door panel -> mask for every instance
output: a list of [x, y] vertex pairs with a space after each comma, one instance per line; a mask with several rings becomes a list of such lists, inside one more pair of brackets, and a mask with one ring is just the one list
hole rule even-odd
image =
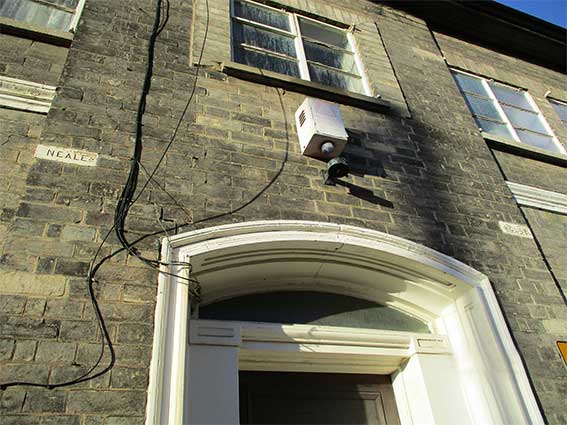
[[371, 375], [261, 372], [240, 372], [240, 408], [241, 424], [366, 424], [370, 425], [381, 424], [400, 424], [389, 376]]

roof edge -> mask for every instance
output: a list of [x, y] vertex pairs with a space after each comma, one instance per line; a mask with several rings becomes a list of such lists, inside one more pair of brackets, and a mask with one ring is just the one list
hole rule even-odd
[[520, 59], [564, 73], [567, 71], [567, 59], [565, 53], [567, 49], [567, 30], [561, 27], [499, 3], [493, 0], [387, 0], [383, 1], [372, 0], [376, 3], [384, 4], [394, 9], [398, 9], [424, 20], [432, 30], [460, 38]]

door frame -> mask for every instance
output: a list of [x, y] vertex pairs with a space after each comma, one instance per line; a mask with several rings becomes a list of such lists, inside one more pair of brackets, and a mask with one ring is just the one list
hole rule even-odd
[[[397, 399], [401, 390], [407, 398], [404, 381], [423, 381], [419, 367], [405, 370], [405, 366], [412, 357], [424, 361], [431, 357], [436, 357], [435, 370], [428, 371], [433, 375], [453, 369], [451, 353], [447, 338], [441, 335], [379, 330], [295, 324], [291, 325], [245, 322], [191, 319], [190, 323], [188, 356], [190, 364], [186, 380], [186, 394], [180, 423], [236, 424], [239, 420], [238, 375], [240, 370], [253, 371], [337, 373], [354, 373], [384, 375], [395, 375], [392, 382], [397, 382]], [[398, 415], [408, 416], [426, 400], [418, 400], [411, 405], [398, 405], [406, 410]], [[461, 394], [445, 397], [445, 401], [452, 398], [451, 406], [463, 405], [464, 401]]]
[[[290, 282], [306, 289], [348, 294], [381, 303], [428, 322], [432, 331], [443, 336], [449, 352], [422, 352], [435, 349], [437, 342], [417, 339], [409, 340], [399, 356], [402, 361], [391, 375], [402, 424], [449, 423], [473, 424], [520, 423], [543, 424], [543, 420], [523, 366], [487, 277], [455, 259], [410, 241], [372, 230], [327, 223], [295, 221], [260, 221], [232, 224], [193, 231], [163, 240], [162, 259], [167, 263], [159, 280], [146, 424], [166, 424], [195, 423], [196, 403], [209, 406], [200, 418], [201, 423], [223, 423], [222, 418], [214, 416], [238, 401], [237, 371], [241, 360], [245, 364], [247, 350], [253, 350], [253, 357], [259, 359], [267, 353], [283, 353], [275, 347], [286, 347], [271, 330], [267, 342], [257, 334], [250, 339], [247, 325], [229, 325], [200, 334], [200, 323], [191, 319], [189, 278], [200, 280], [204, 302], [256, 292], [287, 289]], [[338, 344], [294, 341], [300, 346], [335, 347], [344, 371], [362, 364], [361, 353], [350, 354], [344, 350], [368, 350], [375, 364], [385, 361], [395, 348], [366, 346], [344, 334]], [[213, 360], [218, 364], [232, 364], [230, 370], [209, 366]], [[204, 390], [214, 382], [220, 398]], [[267, 367], [271, 359], [256, 361], [257, 367]], [[282, 355], [293, 357], [289, 350]], [[323, 359], [327, 353], [315, 354]]]

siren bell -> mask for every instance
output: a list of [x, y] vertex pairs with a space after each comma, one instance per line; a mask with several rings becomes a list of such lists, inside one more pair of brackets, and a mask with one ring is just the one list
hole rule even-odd
[[295, 114], [296, 123], [300, 144], [302, 154], [311, 157], [326, 161], [339, 156], [344, 149], [348, 139], [341, 114], [338, 105], [333, 103], [314, 98], [306, 98], [298, 109]]

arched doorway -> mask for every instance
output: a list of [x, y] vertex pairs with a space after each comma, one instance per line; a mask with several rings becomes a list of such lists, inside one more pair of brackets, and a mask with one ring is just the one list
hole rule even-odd
[[[164, 243], [163, 256], [168, 262], [191, 262], [191, 276], [201, 283], [203, 305], [248, 294], [274, 291], [317, 291], [354, 297], [380, 304], [426, 323], [431, 333], [425, 333], [328, 326], [270, 324], [250, 322], [190, 319], [190, 292], [185, 281], [163, 273], [160, 282], [149, 392], [147, 423], [238, 423], [238, 370], [250, 370], [299, 372], [307, 363], [311, 372], [388, 374], [392, 379], [396, 404], [402, 424], [424, 423], [543, 423], [526, 376], [486, 276], [451, 258], [406, 240], [370, 230], [325, 223], [289, 221], [263, 221], [234, 224], [200, 230], [173, 237]], [[174, 266], [166, 272], [174, 275], [188, 271], [181, 266]]]

